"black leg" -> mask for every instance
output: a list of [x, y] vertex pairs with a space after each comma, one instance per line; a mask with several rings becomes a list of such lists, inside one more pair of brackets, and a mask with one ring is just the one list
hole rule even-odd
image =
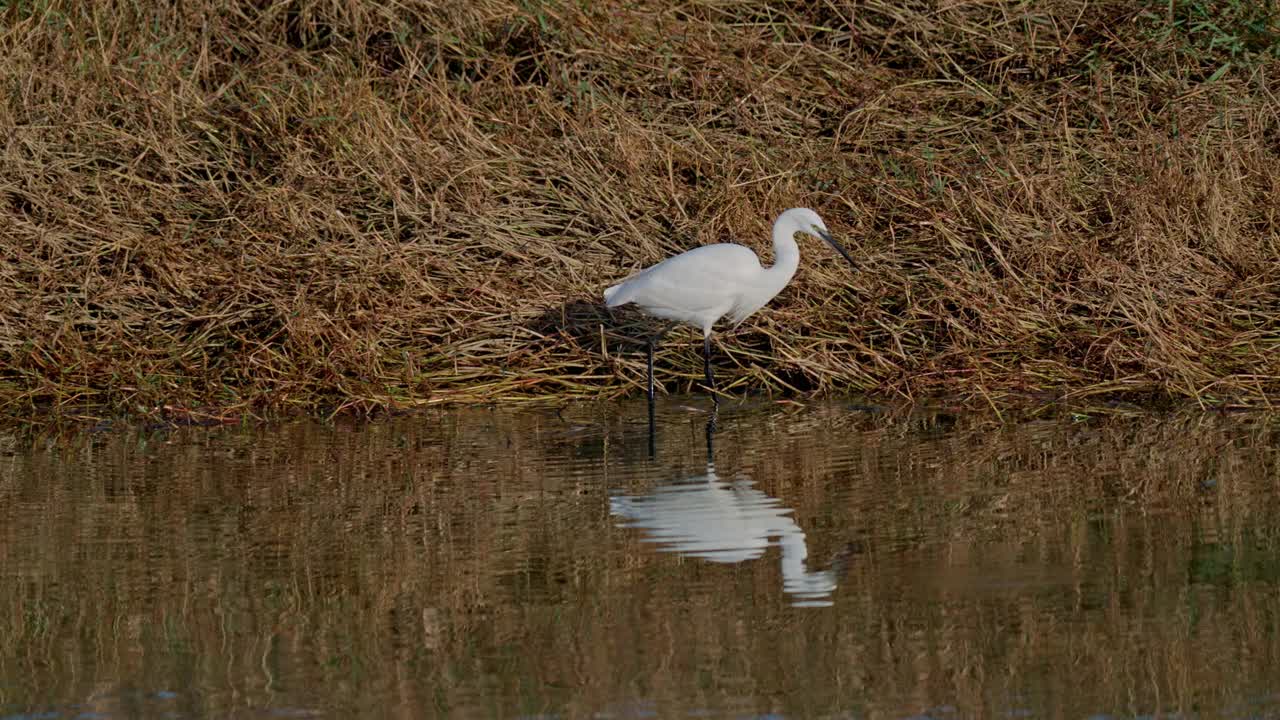
[[706, 441], [707, 461], [709, 465], [714, 464], [714, 443], [713, 436], [717, 429], [718, 421], [718, 405], [714, 405], [706, 423]]
[[647, 370], [648, 392], [648, 398], [650, 405], [652, 415], [652, 406], [655, 400], [654, 362], [654, 355], [656, 342], [651, 338], [647, 346]]
[[655, 350], [658, 344], [673, 328], [674, 324], [667, 324], [662, 330], [649, 338], [647, 346], [647, 362], [648, 398], [651, 405], [655, 402], [654, 359]]
[[704, 367], [707, 387], [715, 404], [718, 405], [718, 396], [716, 392], [714, 377], [711, 364], [711, 352], [710, 335], [704, 336]]
[[655, 411], [655, 404], [651, 397], [648, 406], [648, 447], [650, 460], [656, 458], [656, 434]]
[[650, 337], [647, 346], [648, 403], [649, 453], [651, 460], [656, 456], [655, 389], [654, 368], [654, 356], [657, 345], [674, 327], [674, 323], [669, 323], [656, 334]]

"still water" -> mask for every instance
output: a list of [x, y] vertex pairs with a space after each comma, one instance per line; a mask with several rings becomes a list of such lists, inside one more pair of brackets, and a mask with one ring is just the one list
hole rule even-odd
[[1189, 413], [1123, 418], [1072, 417], [1011, 423], [941, 413], [876, 411], [848, 403], [723, 405], [709, 455], [704, 398], [665, 398], [658, 413], [652, 455], [644, 403], [529, 410], [471, 408], [353, 423], [96, 432], [0, 448], [0, 719], [418, 717], [496, 718], [1280, 718], [1280, 419], [1264, 416]]

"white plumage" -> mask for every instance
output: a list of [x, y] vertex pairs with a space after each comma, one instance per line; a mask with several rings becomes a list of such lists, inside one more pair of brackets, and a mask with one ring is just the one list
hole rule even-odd
[[792, 517], [793, 511], [759, 489], [748, 478], [728, 481], [717, 476], [714, 466], [709, 461], [706, 474], [655, 487], [643, 496], [611, 494], [610, 513], [624, 520], [623, 526], [644, 530], [648, 539], [683, 555], [726, 564], [740, 563], [762, 557], [768, 548], [775, 545], [780, 546], [783, 587], [797, 605], [830, 605], [838, 576], [834, 570], [811, 570], [808, 566], [805, 534]]
[[[799, 231], [824, 239], [853, 265], [853, 259], [832, 237], [817, 212], [806, 208], [792, 208], [780, 214], [773, 224], [774, 265], [764, 268], [755, 253], [742, 245], [727, 243], [699, 247], [667, 259], [641, 271], [603, 292], [608, 308], [633, 303], [646, 313], [655, 317], [691, 325], [702, 330], [704, 338], [704, 356], [707, 385], [714, 395], [714, 380], [710, 363], [710, 336], [715, 323], [725, 316], [736, 326], [766, 304], [787, 285], [798, 267], [800, 251], [793, 236]], [[649, 342], [649, 398], [654, 396], [652, 365], [653, 349], [665, 330]]]

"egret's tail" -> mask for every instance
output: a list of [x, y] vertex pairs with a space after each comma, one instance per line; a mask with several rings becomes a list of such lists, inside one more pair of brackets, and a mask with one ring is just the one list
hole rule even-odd
[[621, 283], [610, 287], [605, 290], [603, 296], [608, 307], [614, 307], [625, 303], [629, 301], [626, 293], [620, 293], [625, 283]]

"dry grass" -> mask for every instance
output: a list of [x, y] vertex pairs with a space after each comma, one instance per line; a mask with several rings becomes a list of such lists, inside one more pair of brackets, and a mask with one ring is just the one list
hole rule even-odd
[[[913, 397], [944, 393], [1001, 404], [1033, 393], [1072, 398], [1119, 395], [1262, 403], [1280, 387], [1280, 116], [1280, 20], [1238, 2], [785, 2], [534, 2], [358, 3], [306, 0], [256, 4], [8, 0], [0, 14], [0, 126], [5, 128], [0, 166], [0, 402], [7, 417], [28, 417], [42, 408], [96, 405], [130, 412], [212, 405], [234, 414], [538, 396], [608, 396], [636, 391], [644, 360], [624, 338], [640, 329], [626, 317], [611, 319], [597, 301], [604, 285], [668, 254], [702, 243], [735, 239], [765, 251], [769, 218], [785, 206], [814, 206], [863, 261], [856, 273], [812, 243], [794, 285], [723, 345], [718, 371], [735, 391], [864, 391]], [[692, 387], [700, 375], [696, 343], [674, 336], [659, 370], [668, 390]]]

